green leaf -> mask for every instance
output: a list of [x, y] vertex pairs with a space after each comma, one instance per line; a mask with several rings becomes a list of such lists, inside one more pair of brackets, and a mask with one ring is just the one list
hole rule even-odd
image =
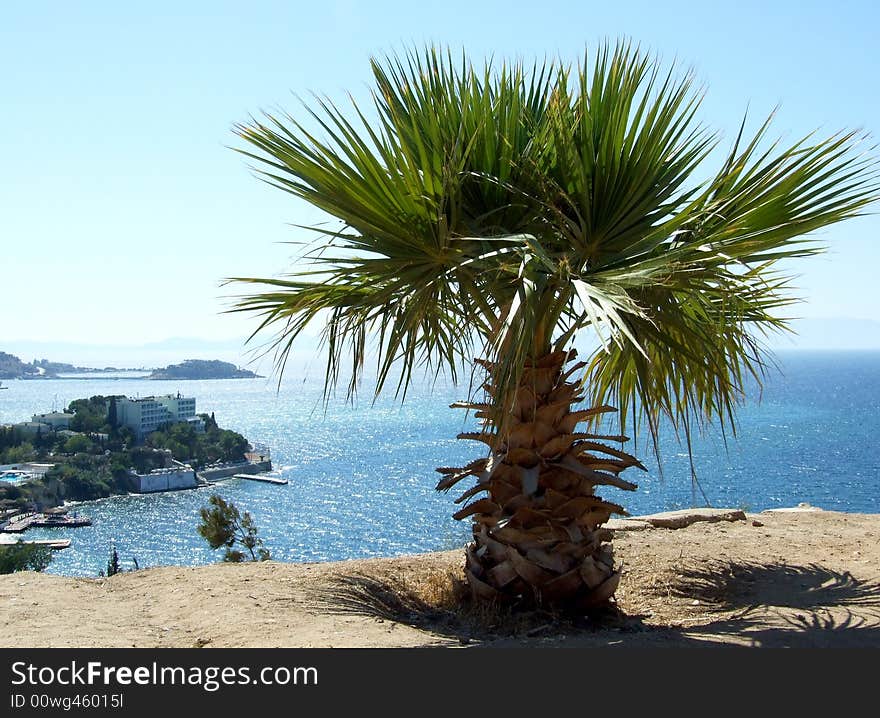
[[368, 356], [375, 356], [378, 394], [391, 380], [402, 397], [418, 372], [448, 373], [455, 379], [479, 351], [491, 362], [495, 401], [508, 407], [525, 365], [554, 349], [569, 345], [581, 331], [596, 332], [603, 343], [589, 361], [587, 384], [593, 402], [619, 404], [622, 423], [646, 424], [654, 439], [662, 415], [689, 441], [693, 427], [715, 419], [732, 430], [746, 378], [761, 378], [769, 362], [761, 342], [766, 333], [787, 328], [782, 311], [794, 301], [787, 277], [778, 272], [779, 262], [821, 252], [811, 235], [815, 231], [863, 213], [878, 199], [878, 162], [860, 135], [846, 131], [820, 139], [814, 133], [787, 145], [770, 138], [772, 115], [749, 136], [745, 121], [717, 171], [700, 180], [718, 137], [697, 120], [702, 96], [690, 74], [668, 66], [626, 41], [601, 46], [578, 65], [472, 62], [435, 47], [373, 61], [372, 108], [340, 107], [324, 97], [305, 102], [300, 115], [268, 115], [235, 127], [244, 153], [266, 182], [328, 213], [339, 225], [305, 228], [318, 237], [290, 277], [234, 279], [248, 291], [232, 309], [256, 315], [253, 339], [270, 331], [280, 377], [292, 346], [308, 324], [320, 323], [328, 356], [324, 387], [329, 393], [347, 373], [349, 394], [356, 390]]

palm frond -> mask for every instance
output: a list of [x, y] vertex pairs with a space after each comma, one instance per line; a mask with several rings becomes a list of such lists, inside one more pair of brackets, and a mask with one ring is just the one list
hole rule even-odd
[[398, 367], [397, 391], [404, 395], [417, 369], [456, 373], [480, 351], [492, 364], [493, 397], [509, 406], [527, 363], [590, 330], [603, 340], [589, 362], [587, 381], [593, 401], [619, 404], [622, 420], [644, 418], [653, 432], [664, 415], [688, 437], [694, 424], [716, 419], [731, 429], [747, 378], [760, 379], [767, 363], [761, 333], [787, 326], [780, 312], [794, 300], [778, 262], [821, 251], [811, 233], [865, 212], [880, 195], [877, 160], [861, 135], [846, 131], [823, 139], [810, 135], [787, 146], [770, 140], [770, 117], [749, 137], [744, 124], [719, 170], [697, 181], [718, 141], [716, 135], [697, 121], [702, 95], [691, 74], [662, 68], [655, 58], [626, 42], [603, 46], [574, 69], [560, 64], [486, 63], [480, 67], [437, 47], [371, 61], [375, 82], [370, 113], [353, 102], [347, 112], [323, 97], [304, 105], [302, 118], [270, 114], [235, 128], [264, 181], [314, 205], [340, 222], [337, 230], [322, 229], [310, 265], [283, 279], [236, 279], [261, 290], [240, 299], [234, 310], [258, 315], [257, 334], [273, 330], [280, 372], [296, 338], [309, 323], [321, 322], [328, 351], [326, 388], [333, 388], [347, 372], [353, 392], [372, 344], [375, 350], [379, 392]]

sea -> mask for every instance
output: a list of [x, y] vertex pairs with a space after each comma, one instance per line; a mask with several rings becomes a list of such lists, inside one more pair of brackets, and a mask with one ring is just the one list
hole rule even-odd
[[[198, 534], [199, 512], [214, 492], [252, 514], [260, 536], [276, 561], [309, 562], [408, 554], [461, 547], [468, 538], [468, 525], [451, 519], [456, 495], [435, 492], [437, 466], [459, 466], [483, 454], [483, 444], [455, 439], [458, 432], [475, 430], [474, 419], [448, 404], [467, 397], [468, 386], [427, 379], [413, 386], [402, 401], [391, 392], [374, 400], [368, 381], [353, 402], [340, 395], [323, 401], [322, 372], [303, 373], [289, 371], [281, 383], [272, 378], [199, 381], [155, 381], [131, 374], [6, 381], [0, 395], [0, 424], [29, 420], [32, 414], [63, 408], [75, 398], [113, 394], [144, 396], [179, 392], [197, 398], [197, 413], [214, 413], [219, 424], [270, 446], [274, 467], [290, 483], [281, 486], [234, 479], [199, 489], [148, 495], [125, 495], [77, 505], [74, 510], [93, 519], [93, 526], [74, 529], [31, 529], [25, 538], [70, 538], [72, 547], [56, 552], [47, 572], [75, 576], [97, 576], [106, 565], [111, 545], [115, 545], [123, 568], [206, 564], [222, 560]], [[880, 352], [789, 351], [776, 354], [778, 369], [771, 370], [762, 387], [750, 386], [735, 437], [712, 429], [693, 437], [694, 479], [687, 449], [666, 426], [661, 431], [659, 466], [645, 434], [626, 446], [643, 460], [649, 471], [629, 470], [623, 475], [640, 485], [634, 493], [606, 487], [600, 495], [624, 506], [633, 515], [707, 505], [756, 512], [806, 503], [834, 511], [880, 513]]]

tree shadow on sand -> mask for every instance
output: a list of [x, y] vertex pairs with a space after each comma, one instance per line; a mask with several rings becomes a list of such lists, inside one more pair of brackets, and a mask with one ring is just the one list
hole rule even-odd
[[687, 637], [692, 643], [704, 644], [733, 643], [745, 646], [772, 647], [880, 647], [880, 615], [858, 615], [847, 609], [824, 609], [794, 614], [772, 607], [767, 607], [763, 611], [739, 616], [726, 620], [721, 620], [694, 627], [687, 631]]
[[768, 647], [855, 646], [880, 646], [880, 584], [857, 578], [848, 571], [834, 571], [818, 564], [802, 566], [778, 562], [767, 563], [717, 560], [678, 568], [674, 579], [667, 584], [668, 594], [689, 603], [697, 600], [703, 610], [726, 614], [716, 620], [686, 629], [687, 635], [698, 641], [718, 641]]
[[875, 582], [857, 579], [851, 573], [834, 571], [816, 564], [799, 566], [778, 562], [770, 563], [740, 562], [716, 560], [678, 569], [676, 578], [668, 584], [668, 593], [679, 598], [700, 601], [705, 607], [718, 610], [733, 610], [762, 606], [773, 606], [807, 610], [832, 606], [847, 607], [880, 607], [880, 586]]
[[880, 646], [880, 588], [877, 583], [858, 579], [848, 572], [836, 572], [818, 565], [796, 566], [786, 564], [715, 561], [678, 569], [673, 580], [666, 585], [667, 594], [681, 600], [683, 610], [695, 601], [710, 612], [708, 620], [697, 625], [665, 627], [645, 623], [645, 616], [629, 615], [616, 606], [585, 616], [574, 617], [547, 611], [522, 611], [471, 602], [466, 585], [452, 573], [431, 577], [429, 583], [418, 586], [365, 575], [348, 575], [337, 580], [314, 595], [315, 608], [328, 613], [365, 616], [407, 625], [466, 644], [599, 646], [604, 645], [673, 646], [743, 645], [748, 646]]

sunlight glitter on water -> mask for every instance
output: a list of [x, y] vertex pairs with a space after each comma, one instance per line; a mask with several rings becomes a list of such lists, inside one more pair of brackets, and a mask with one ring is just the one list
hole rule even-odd
[[[286, 561], [317, 561], [419, 552], [461, 546], [467, 539], [469, 527], [452, 519], [454, 493], [437, 494], [435, 466], [461, 465], [481, 454], [482, 445], [455, 440], [455, 434], [474, 426], [448, 404], [464, 395], [462, 387], [416, 387], [403, 406], [388, 397], [350, 407], [340, 400], [321, 410], [321, 384], [291, 379], [277, 394], [272, 380], [241, 380], [175, 383], [140, 380], [75, 380], [11, 381], [0, 405], [0, 422], [20, 421], [51, 407], [55, 394], [68, 401], [96, 394], [155, 394], [179, 391], [198, 398], [197, 411], [214, 412], [220, 424], [271, 446], [274, 464], [290, 483], [283, 487], [233, 479], [209, 488], [146, 496], [123, 496], [81, 505], [78, 510], [94, 519], [93, 526], [74, 530], [44, 529], [28, 531], [27, 538], [70, 537], [72, 548], [56, 553], [50, 572], [95, 576], [106, 564], [111, 541], [115, 541], [124, 567], [135, 557], [141, 567], [166, 564], [198, 565], [219, 560], [196, 531], [200, 509], [214, 491], [251, 513], [273, 557]], [[875, 438], [880, 431], [880, 353], [840, 355], [786, 354], [784, 377], [776, 376], [766, 384], [762, 403], [744, 406], [737, 440], [729, 436], [727, 448], [716, 432], [694, 439], [694, 451], [700, 484], [714, 506], [745, 507], [752, 511], [807, 502], [831, 510], [880, 512], [880, 449]], [[634, 494], [610, 488], [600, 493], [636, 515], [704, 503], [691, 483], [687, 454], [667, 431], [659, 448], [666, 464], [662, 477], [650, 460], [651, 449], [642, 437], [634, 452], [646, 458], [647, 474], [633, 470], [630, 478], [641, 486]]]

